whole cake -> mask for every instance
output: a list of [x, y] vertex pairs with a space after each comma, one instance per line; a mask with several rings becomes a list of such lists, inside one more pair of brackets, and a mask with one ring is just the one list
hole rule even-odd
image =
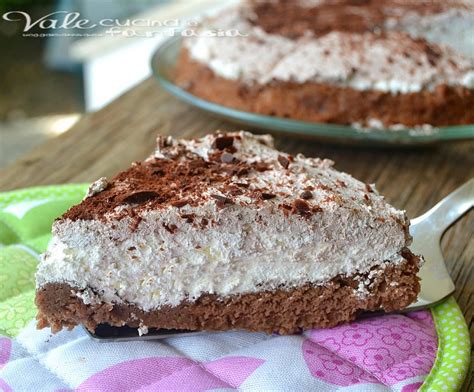
[[269, 0], [265, 1], [248, 1], [203, 20], [199, 26], [184, 39], [175, 72], [175, 80], [178, 85], [201, 98], [240, 110], [300, 120], [397, 129], [421, 126], [441, 126], [474, 123], [474, 47], [472, 39], [474, 32], [474, 2], [454, 0], [364, 0]]
[[421, 259], [410, 252], [409, 222], [404, 212], [391, 207], [373, 187], [334, 169], [332, 161], [291, 155], [275, 150], [270, 136], [257, 136], [246, 132], [218, 133], [194, 140], [176, 140], [169, 137], [159, 137], [156, 152], [144, 162], [135, 164], [109, 181], [103, 178], [92, 184], [86, 198], [54, 223], [52, 240], [38, 267], [36, 300], [40, 328], [50, 326], [53, 331], [83, 323], [90, 330], [103, 323], [115, 326], [129, 325], [145, 334], [149, 328], [200, 330], [241, 329], [285, 334], [316, 327], [331, 327], [354, 319], [360, 312], [376, 310], [393, 311], [401, 309], [415, 301], [419, 290], [417, 274]]

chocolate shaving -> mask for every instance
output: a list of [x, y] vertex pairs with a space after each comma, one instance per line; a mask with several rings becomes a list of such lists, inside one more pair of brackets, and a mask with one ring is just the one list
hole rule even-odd
[[244, 192], [243, 190], [238, 187], [234, 185], [230, 185], [226, 190], [233, 196], [238, 196], [243, 194]]
[[195, 218], [195, 214], [193, 213], [189, 213], [191, 214], [183, 214], [182, 213], [181, 218], [186, 219], [186, 222], [189, 223], [193, 223]]
[[250, 171], [251, 170], [247, 167], [243, 167], [239, 169], [238, 170], [236, 174], [240, 177], [241, 176], [247, 175]]
[[214, 141], [214, 148], [221, 150], [225, 150], [224, 149], [232, 146], [233, 144], [234, 138], [231, 136], [220, 136], [222, 137], [217, 137]]
[[433, 66], [437, 66], [436, 65], [441, 55], [439, 52], [434, 49], [431, 45], [427, 44], [425, 48], [425, 52], [427, 57], [428, 62]]
[[282, 155], [278, 155], [278, 161], [283, 168], [287, 169], [289, 166], [290, 161], [286, 157]]
[[141, 192], [136, 192], [129, 195], [124, 198], [123, 201], [124, 203], [133, 204], [141, 204], [154, 199], [158, 197], [159, 196], [157, 192], [151, 191], [139, 191]]
[[188, 204], [189, 203], [187, 199], [182, 199], [180, 200], [172, 201], [170, 204], [174, 207], [180, 208]]
[[254, 166], [255, 170], [259, 172], [263, 172], [269, 170], [270, 168], [268, 164], [263, 162], [258, 162], [254, 164]]
[[372, 185], [366, 184], [365, 183], [365, 188], [367, 192], [372, 193], [373, 191], [372, 187], [370, 186]]
[[338, 185], [344, 188], [348, 186], [346, 184], [345, 182], [341, 180], [338, 180], [336, 181]]
[[300, 198], [306, 200], [312, 199], [313, 197], [313, 195], [311, 191], [307, 190], [303, 191], [300, 195]]
[[320, 183], [315, 186], [319, 189], [321, 189], [327, 191], [332, 191], [331, 187], [328, 186], [324, 184]]
[[280, 204], [279, 207], [283, 210], [283, 214], [287, 217], [292, 209], [293, 208], [289, 205], [285, 204]]
[[276, 197], [276, 195], [274, 194], [263, 192], [262, 192], [261, 196], [263, 200], [268, 200], [272, 199]]
[[329, 195], [323, 199], [324, 204], [325, 203], [332, 202], [336, 202], [336, 198], [335, 195]]
[[364, 194], [364, 196], [365, 204], [370, 206], [372, 205], [372, 201], [369, 197], [368, 194]]
[[304, 200], [300, 199], [296, 199], [293, 203], [293, 212], [294, 212], [307, 217], [311, 215], [311, 208], [309, 204]]
[[224, 196], [216, 194], [209, 195], [216, 200], [216, 203], [218, 207], [223, 207], [227, 205], [231, 205], [234, 204], [234, 201]]
[[131, 231], [134, 232], [138, 227], [142, 220], [142, 217], [138, 216], [133, 216], [133, 218], [129, 226]]
[[177, 226], [174, 224], [168, 225], [164, 223], [162, 224], [165, 229], [171, 234], [175, 234], [176, 230], [177, 230]]

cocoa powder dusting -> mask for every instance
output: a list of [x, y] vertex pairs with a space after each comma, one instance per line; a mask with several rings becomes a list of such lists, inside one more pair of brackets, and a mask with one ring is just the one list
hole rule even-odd
[[[252, 17], [247, 20], [252, 24], [258, 26], [268, 33], [281, 35], [294, 39], [310, 33], [316, 36], [321, 36], [333, 31], [340, 31], [356, 33], [377, 32], [383, 27], [387, 18], [397, 19], [411, 12], [423, 15], [438, 13], [451, 7], [449, 2], [430, 2], [415, 0], [358, 0], [336, 0], [317, 2], [311, 6], [301, 6], [295, 1], [281, 0], [277, 1], [273, 0], [254, 0], [252, 6]], [[459, 8], [463, 4], [457, 4]]]
[[[127, 217], [135, 218], [140, 211], [158, 209], [170, 206], [181, 208], [187, 205], [196, 206], [203, 200], [202, 194], [210, 187], [232, 190], [232, 175], [243, 176], [255, 170], [262, 170], [262, 166], [256, 168], [252, 165], [234, 160], [230, 163], [221, 163], [221, 154], [214, 154], [208, 162], [195, 154], [191, 154], [183, 148], [171, 147], [177, 150], [177, 154], [169, 159], [154, 159], [133, 165], [128, 169], [120, 173], [110, 181], [110, 185], [106, 190], [86, 199], [78, 205], [73, 207], [63, 215], [63, 219], [78, 220], [105, 219], [104, 215], [113, 212], [116, 219]], [[216, 148], [226, 148], [231, 145], [233, 138], [224, 136], [216, 138]], [[230, 199], [216, 200], [220, 206], [234, 203]], [[240, 184], [239, 189], [248, 192], [245, 184]], [[161, 137], [160, 142], [163, 147], [168, 142]], [[125, 205], [119, 212], [113, 210]], [[233, 190], [234, 195], [241, 192]]]

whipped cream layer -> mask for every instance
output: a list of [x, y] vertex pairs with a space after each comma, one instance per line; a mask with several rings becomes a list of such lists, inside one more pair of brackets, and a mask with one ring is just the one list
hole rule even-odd
[[[225, 140], [233, 139], [233, 147], [223, 151], [215, 142], [220, 136], [210, 135], [198, 140], [182, 141], [167, 139], [143, 165], [158, 167], [164, 162], [180, 164], [204, 161], [228, 168], [228, 163], [216, 163], [216, 154], [230, 154], [239, 162], [256, 168], [244, 174], [233, 174], [224, 185], [214, 184], [199, 192], [177, 194], [178, 199], [186, 197], [189, 204], [167, 202], [154, 208], [124, 203], [92, 219], [67, 214], [53, 225], [53, 240], [41, 260], [36, 277], [38, 289], [48, 283], [65, 282], [77, 288], [77, 294], [87, 303], [107, 302], [136, 304], [145, 311], [168, 305], [175, 306], [184, 301], [193, 301], [205, 293], [213, 293], [223, 297], [284, 287], [290, 289], [307, 283], [322, 284], [339, 275], [350, 275], [369, 272], [372, 267], [402, 262], [401, 250], [410, 244], [406, 214], [392, 207], [370, 186], [334, 169], [331, 161], [301, 156], [292, 157], [273, 149], [270, 136], [255, 136], [246, 132], [226, 134]], [[112, 190], [129, 193], [133, 190], [133, 178], [112, 181], [107, 187], [93, 185], [91, 195], [82, 203], [93, 202], [103, 194]], [[244, 190], [237, 194], [233, 190], [236, 184]], [[362, 295], [366, 289], [359, 286], [356, 290]], [[220, 155], [220, 160], [226, 161], [228, 156]]]
[[[198, 36], [184, 38], [184, 45], [193, 59], [206, 65], [216, 74], [227, 79], [240, 80], [248, 84], [254, 83], [265, 84], [275, 81], [303, 83], [307, 82], [326, 83], [362, 90], [376, 90], [393, 93], [411, 93], [427, 89], [431, 90], [442, 84], [474, 88], [474, 67], [472, 38], [473, 34], [472, 21], [474, 9], [463, 9], [449, 10], [433, 15], [422, 15], [412, 12], [405, 17], [387, 19], [383, 34], [370, 32], [359, 34], [341, 31], [333, 31], [317, 38], [309, 32], [306, 36], [290, 39], [280, 35], [267, 33], [260, 26], [251, 23], [245, 15], [251, 13], [251, 9], [245, 5], [240, 8], [230, 8], [213, 17], [204, 20]], [[240, 36], [208, 36], [205, 31], [238, 31]], [[456, 44], [455, 47], [464, 53], [459, 52], [444, 44]], [[424, 40], [416, 40], [412, 37], [427, 38], [431, 43]]]

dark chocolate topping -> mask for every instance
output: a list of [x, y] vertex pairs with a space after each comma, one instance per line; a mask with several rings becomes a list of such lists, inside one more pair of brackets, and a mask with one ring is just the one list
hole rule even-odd
[[231, 199], [227, 197], [220, 195], [216, 194], [212, 194], [211, 197], [215, 199], [218, 206], [222, 207], [226, 205], [229, 205], [234, 204], [234, 201]]
[[300, 198], [305, 200], [309, 200], [309, 199], [313, 198], [313, 195], [311, 191], [307, 190], [304, 191], [300, 194]]
[[288, 168], [290, 162], [285, 156], [281, 155], [278, 156], [278, 161], [281, 165], [283, 167], [286, 169]]
[[234, 138], [231, 136], [220, 136], [215, 139], [214, 146], [216, 148], [219, 150], [224, 150], [224, 149], [232, 146], [233, 144]]
[[268, 200], [272, 199], [276, 197], [276, 195], [274, 194], [263, 192], [262, 192], [261, 196], [263, 200]]
[[296, 199], [293, 204], [293, 211], [303, 216], [310, 216], [311, 214], [311, 208], [309, 204], [304, 200], [300, 199]]

